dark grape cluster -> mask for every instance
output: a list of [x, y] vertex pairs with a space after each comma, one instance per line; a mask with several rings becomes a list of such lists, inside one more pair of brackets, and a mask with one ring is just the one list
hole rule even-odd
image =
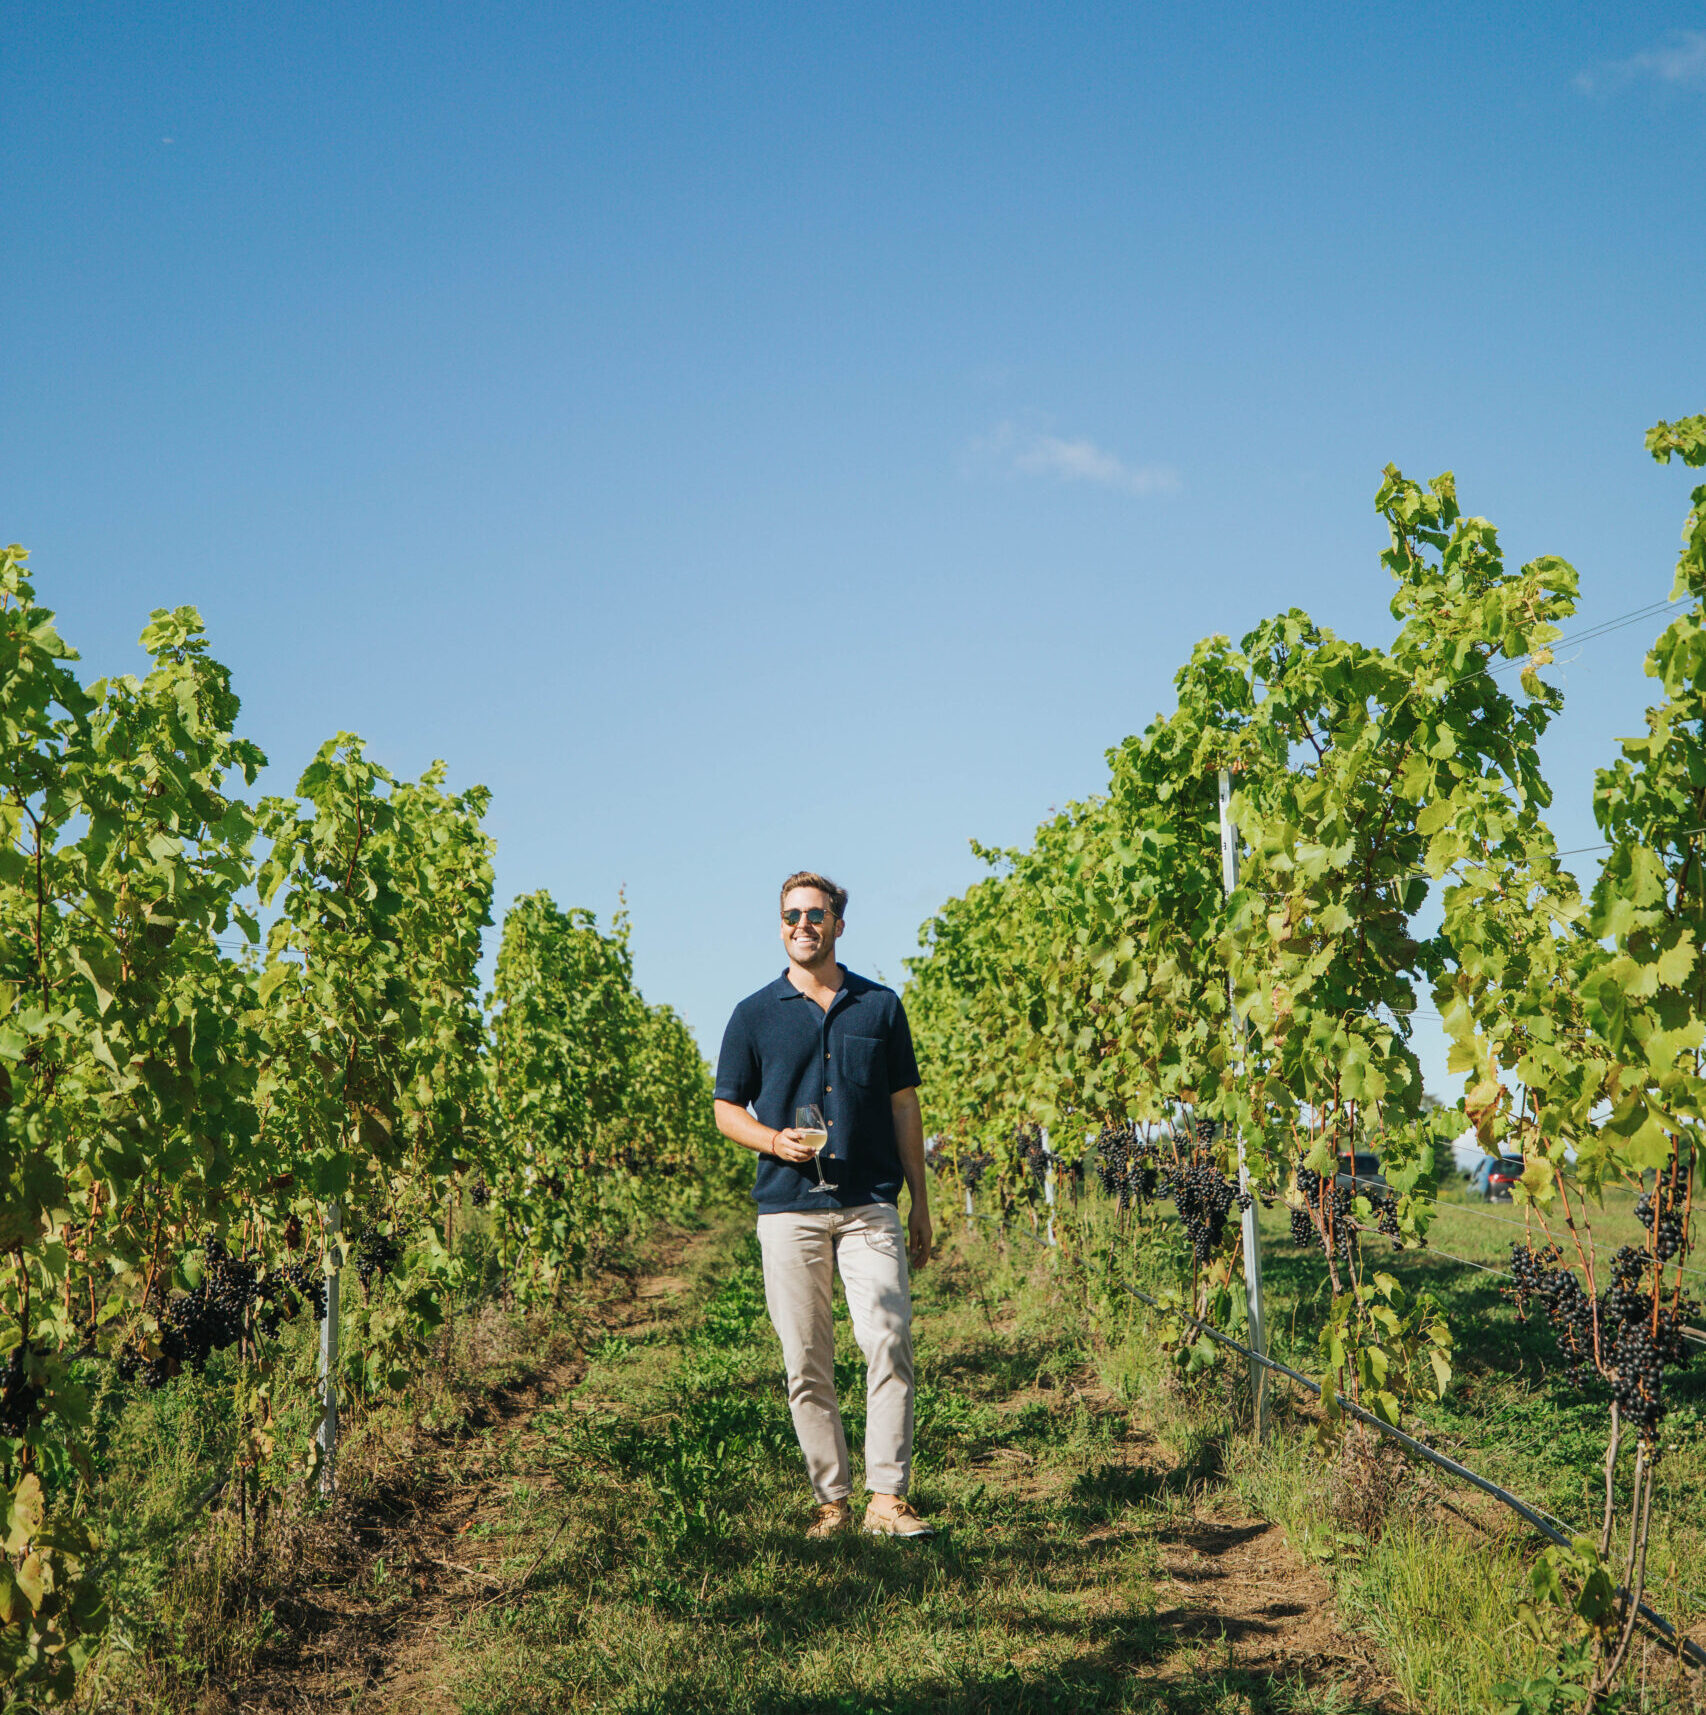
[[1369, 1200], [1377, 1219], [1377, 1231], [1392, 1240], [1396, 1248], [1403, 1248], [1405, 1237], [1400, 1226], [1397, 1197], [1389, 1191], [1369, 1188], [1364, 1191]]
[[1045, 1142], [1041, 1128], [1036, 1126], [1020, 1126], [1014, 1134], [1014, 1144], [1030, 1176], [1030, 1188], [1033, 1196], [1040, 1194], [1047, 1180], [1048, 1168], [1052, 1158]]
[[1610, 1341], [1609, 1364], [1612, 1393], [1624, 1420], [1637, 1424], [1644, 1438], [1651, 1440], [1666, 1409], [1662, 1393], [1663, 1361], [1645, 1323], [1627, 1322], [1607, 1332]]
[[1244, 1195], [1199, 1151], [1194, 1151], [1183, 1163], [1166, 1165], [1161, 1174], [1161, 1190], [1173, 1199], [1197, 1265], [1205, 1264], [1220, 1247], [1231, 1208]]
[[1097, 1173], [1104, 1193], [1116, 1198], [1122, 1214], [1134, 1204], [1144, 1205], [1154, 1201], [1159, 1186], [1160, 1170], [1154, 1143], [1139, 1132], [1136, 1126], [1129, 1124], [1104, 1126], [1096, 1143]]
[[992, 1164], [993, 1158], [986, 1153], [981, 1152], [961, 1157], [959, 1163], [959, 1175], [963, 1186], [969, 1191], [976, 1191], [986, 1171]]
[[1681, 1330], [1699, 1314], [1699, 1304], [1677, 1293], [1673, 1302], [1665, 1302], [1658, 1280], [1643, 1284], [1651, 1260], [1644, 1252], [1625, 1246], [1613, 1257], [1612, 1282], [1601, 1298], [1602, 1338], [1613, 1396], [1624, 1418], [1635, 1423], [1644, 1439], [1652, 1444], [1668, 1407], [1663, 1395], [1663, 1369], [1685, 1365], [1691, 1353]]
[[[1512, 1247], [1513, 1274], [1516, 1278], [1519, 1307], [1526, 1309], [1522, 1296], [1526, 1292], [1539, 1300], [1563, 1355], [1572, 1384], [1579, 1387], [1586, 1385], [1594, 1373], [1594, 1304], [1574, 1269], [1560, 1266], [1561, 1253], [1556, 1245], [1549, 1245], [1536, 1256], [1527, 1245], [1518, 1243]], [[1534, 1260], [1518, 1268], [1518, 1252], [1528, 1252]]]
[[1540, 1297], [1542, 1272], [1562, 1255], [1555, 1245], [1537, 1253], [1527, 1242], [1513, 1242], [1511, 1246], [1512, 1287], [1499, 1289], [1512, 1302], [1519, 1316], [1525, 1319], [1531, 1302]]
[[1098, 1138], [1096, 1148], [1096, 1163], [1098, 1179], [1104, 1194], [1110, 1196], [1120, 1196], [1124, 1183], [1131, 1127], [1105, 1125]]
[[1654, 1191], [1643, 1193], [1635, 1204], [1634, 1215], [1653, 1236], [1655, 1256], [1662, 1263], [1675, 1257], [1684, 1249], [1684, 1227], [1682, 1213], [1665, 1194], [1668, 1189], [1662, 1179]]
[[396, 1238], [370, 1227], [357, 1242], [355, 1257], [355, 1267], [364, 1295], [370, 1290], [372, 1281], [376, 1278], [383, 1280], [392, 1272], [401, 1254], [401, 1248]]
[[231, 1258], [224, 1245], [216, 1241], [208, 1243], [202, 1281], [195, 1290], [168, 1303], [163, 1319], [164, 1326], [178, 1335], [181, 1347], [180, 1358], [199, 1371], [213, 1351], [225, 1349], [236, 1343], [244, 1329], [246, 1314], [257, 1295], [257, 1268], [249, 1261]]
[[29, 1348], [26, 1342], [14, 1348], [4, 1370], [0, 1375], [0, 1436], [23, 1437], [40, 1409], [43, 1390], [39, 1378], [31, 1374], [28, 1362]]
[[[1663, 1370], [1686, 1363], [1690, 1351], [1681, 1329], [1700, 1313], [1698, 1303], [1679, 1294], [1667, 1303], [1657, 1281], [1648, 1277], [1652, 1259], [1640, 1249], [1624, 1245], [1612, 1256], [1609, 1283], [1595, 1304], [1575, 1270], [1562, 1266], [1562, 1253], [1555, 1244], [1538, 1251], [1520, 1241], [1511, 1248], [1513, 1287], [1506, 1292], [1524, 1316], [1532, 1302], [1540, 1303], [1565, 1359], [1571, 1385], [1585, 1388], [1597, 1372], [1604, 1375], [1622, 1416], [1651, 1444], [1668, 1407], [1663, 1394]], [[1596, 1313], [1600, 1332], [1600, 1362], [1595, 1364], [1593, 1337]]]
[[469, 1190], [470, 1201], [475, 1208], [482, 1209], [489, 1205], [491, 1198], [491, 1188], [482, 1176], [474, 1181]]
[[[1194, 1133], [1199, 1149], [1208, 1150], [1222, 1130], [1221, 1123], [1208, 1118], [1198, 1118], [1194, 1123]], [[1233, 1196], [1241, 1213], [1248, 1212], [1253, 1205], [1254, 1199], [1249, 1193], [1240, 1187], [1234, 1185]]]
[[1146, 1143], [1140, 1152], [1136, 1152], [1128, 1165], [1125, 1192], [1128, 1199], [1145, 1203], [1152, 1202], [1158, 1194], [1160, 1182], [1159, 1158], [1153, 1143]]
[[117, 1368], [122, 1380], [140, 1379], [144, 1387], [157, 1390], [186, 1367], [200, 1372], [213, 1352], [228, 1349], [242, 1337], [253, 1310], [253, 1328], [271, 1338], [285, 1322], [310, 1305], [317, 1320], [325, 1315], [325, 1282], [319, 1270], [302, 1263], [263, 1273], [255, 1259], [232, 1257], [220, 1241], [207, 1244], [202, 1280], [194, 1290], [171, 1299], [161, 1312], [156, 1354], [148, 1357], [131, 1349], [120, 1356]]
[[1623, 1246], [1613, 1255], [1611, 1267], [1611, 1283], [1605, 1292], [1603, 1302], [1608, 1318], [1615, 1323], [1634, 1322], [1646, 1317], [1651, 1307], [1651, 1293], [1642, 1289], [1649, 1263], [1647, 1254], [1631, 1246]]
[[275, 1336], [284, 1321], [294, 1318], [304, 1306], [309, 1308], [315, 1321], [323, 1320], [326, 1306], [326, 1279], [319, 1266], [304, 1263], [290, 1265], [264, 1276], [258, 1284], [260, 1304], [256, 1322], [269, 1338]]
[[1355, 1193], [1309, 1168], [1300, 1159], [1294, 1169], [1295, 1182], [1307, 1205], [1306, 1209], [1293, 1208], [1291, 1222], [1293, 1240], [1300, 1245], [1328, 1252], [1331, 1234], [1331, 1249], [1343, 1260], [1349, 1260], [1359, 1225], [1354, 1216]]

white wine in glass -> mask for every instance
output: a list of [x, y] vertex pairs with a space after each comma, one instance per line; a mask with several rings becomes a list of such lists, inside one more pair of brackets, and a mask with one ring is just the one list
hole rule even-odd
[[796, 1108], [794, 1127], [814, 1150], [814, 1165], [820, 1189], [826, 1187], [821, 1165], [821, 1154], [827, 1143], [827, 1126], [820, 1108], [814, 1105], [804, 1105]]

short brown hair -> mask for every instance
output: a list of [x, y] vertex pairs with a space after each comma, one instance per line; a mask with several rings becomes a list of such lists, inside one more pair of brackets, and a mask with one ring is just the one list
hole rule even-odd
[[798, 871], [789, 876], [782, 885], [780, 898], [784, 903], [788, 893], [797, 888], [810, 888], [818, 890], [829, 899], [834, 914], [838, 920], [844, 920], [848, 895], [846, 890], [822, 874], [809, 871]]

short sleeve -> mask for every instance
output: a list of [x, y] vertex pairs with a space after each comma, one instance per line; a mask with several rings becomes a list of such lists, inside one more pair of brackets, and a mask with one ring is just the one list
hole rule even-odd
[[756, 1047], [744, 1016], [744, 1008], [737, 1008], [727, 1025], [717, 1060], [714, 1098], [745, 1107], [756, 1097], [761, 1086], [761, 1075]]
[[897, 997], [895, 1002], [894, 1019], [888, 1035], [888, 1081], [890, 1094], [920, 1085], [921, 1079], [908, 1020], [903, 1006]]

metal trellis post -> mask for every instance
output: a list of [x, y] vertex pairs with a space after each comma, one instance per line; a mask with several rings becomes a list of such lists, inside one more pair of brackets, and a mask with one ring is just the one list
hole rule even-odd
[[1049, 1133], [1046, 1127], [1040, 1129], [1045, 1159], [1045, 1168], [1043, 1189], [1045, 1204], [1048, 1210], [1046, 1237], [1046, 1243], [1050, 1246], [1055, 1246], [1057, 1242], [1055, 1232], [1056, 1178], [1054, 1159], [1049, 1149]]
[[[1263, 1314], [1259, 1217], [1260, 1208], [1251, 1183], [1241, 1126], [1237, 1135], [1239, 1186], [1250, 1203], [1241, 1216], [1249, 1335], [1251, 1351], [1264, 1360], [1267, 1355]], [[1217, 775], [1223, 887], [1228, 900], [1237, 887], [1239, 869], [1238, 832], [1231, 813], [1231, 773], [1223, 769]], [[1265, 1435], [1267, 1372], [1264, 1363], [1253, 1357], [1250, 1372], [1255, 1432], [1259, 1440]], [[1227, 981], [1230, 1025], [1240, 1080], [1244, 1070], [1244, 1026], [1236, 1008], [1233, 981], [1229, 970]]]
[[341, 1204], [335, 1198], [327, 1205], [324, 1218], [327, 1261], [331, 1266], [325, 1277], [325, 1313], [321, 1326], [319, 1369], [321, 1388], [322, 1415], [315, 1439], [321, 1453], [319, 1485], [321, 1494], [329, 1494], [334, 1490], [338, 1426], [338, 1409], [336, 1380], [339, 1338], [339, 1236], [341, 1228]]

